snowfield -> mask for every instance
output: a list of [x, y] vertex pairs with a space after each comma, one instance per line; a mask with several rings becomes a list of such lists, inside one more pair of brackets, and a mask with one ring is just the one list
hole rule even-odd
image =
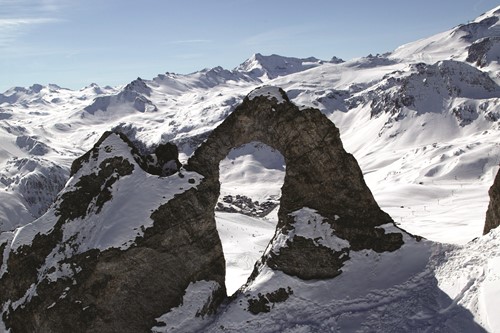
[[[343, 274], [333, 279], [305, 281], [265, 267], [260, 271], [259, 278], [249, 285], [245, 286], [235, 295], [236, 299], [224, 308], [215, 321], [198, 319], [183, 322], [183, 318], [191, 318], [193, 311], [192, 302], [187, 301], [194, 297], [192, 293], [202, 300], [210, 294], [210, 290], [202, 293], [197, 289], [186, 293], [185, 304], [168, 313], [174, 315], [169, 322], [164, 316], [159, 319], [167, 326], [155, 327], [154, 332], [181, 331], [188, 326], [192, 331], [204, 332], [333, 332], [498, 332], [500, 322], [496, 313], [500, 280], [498, 265], [500, 259], [499, 242], [500, 230], [494, 230], [487, 235], [464, 245], [441, 244], [423, 240], [419, 242], [406, 238], [403, 248], [393, 253], [376, 253], [370, 250], [355, 252], [342, 270]], [[234, 251], [238, 246], [240, 253], [254, 252], [260, 241], [245, 240], [241, 232], [250, 231], [260, 240], [262, 228], [258, 221], [249, 229], [249, 218], [232, 214], [218, 215], [218, 225], [229, 262], [227, 280], [228, 286], [234, 286], [235, 271], [234, 264]], [[247, 298], [275, 290], [280, 286], [287, 286], [292, 292], [284, 302], [272, 303], [271, 312], [253, 315], [247, 311]], [[239, 235], [239, 241], [234, 238]]]

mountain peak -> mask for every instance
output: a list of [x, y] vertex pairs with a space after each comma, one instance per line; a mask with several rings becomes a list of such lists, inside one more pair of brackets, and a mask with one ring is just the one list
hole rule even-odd
[[497, 16], [495, 17], [500, 17], [500, 6], [498, 6], [488, 11], [477, 17], [474, 21], [475, 22], [479, 22], [485, 19], [485, 18], [492, 17]]
[[40, 92], [43, 88], [43, 85], [39, 84], [34, 84], [28, 88], [32, 92], [36, 93]]
[[268, 80], [313, 68], [320, 65], [324, 62], [314, 57], [303, 58], [286, 57], [275, 54], [273, 54], [266, 56], [259, 53], [256, 53], [235, 69], [235, 70], [246, 74], [255, 79]]

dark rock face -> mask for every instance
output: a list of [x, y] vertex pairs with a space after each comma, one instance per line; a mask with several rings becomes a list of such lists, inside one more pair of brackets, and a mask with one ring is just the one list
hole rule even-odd
[[178, 149], [176, 145], [169, 143], [164, 143], [166, 144], [161, 144], [155, 149], [154, 154], [156, 155], [159, 174], [163, 176], [167, 176], [171, 175], [175, 173], [180, 170], [181, 164], [178, 158]]
[[[225, 296], [224, 280], [225, 276], [225, 266], [222, 249], [213, 218], [213, 209], [206, 208], [213, 203], [206, 201], [204, 183], [195, 188], [191, 184], [194, 179], [176, 174], [170, 176], [187, 189], [152, 211], [150, 217], [153, 223], [125, 249], [113, 247], [104, 249], [92, 248], [83, 252], [78, 250], [82, 245], [79, 233], [85, 232], [85, 225], [94, 223], [98, 229], [97, 218], [107, 206], [114, 205], [115, 195], [126, 178], [137, 177], [143, 166], [147, 166], [147, 157], [139, 155], [122, 134], [108, 132], [104, 134], [95, 147], [73, 164], [72, 175], [76, 181], [60, 194], [53, 209], [39, 220], [55, 221], [54, 227], [46, 233], [39, 232], [29, 244], [10, 250], [11, 242], [0, 244], [7, 266], [0, 269], [0, 299], [3, 321], [12, 332], [148, 332], [156, 323], [155, 318], [182, 304], [183, 296], [190, 283], [202, 280], [213, 281], [220, 286], [208, 296], [209, 301], [199, 309], [199, 316], [212, 314]], [[118, 141], [122, 151], [129, 151], [127, 156], [113, 156]], [[119, 203], [112, 209], [119, 215], [122, 208]], [[133, 203], [139, 210], [143, 203]], [[171, 158], [173, 154], [165, 154], [165, 158]], [[73, 233], [68, 234], [68, 227]]]
[[[407, 108], [422, 113], [432, 112], [437, 113], [442, 113], [441, 103], [437, 103], [437, 108], [429, 108], [426, 102], [430, 97], [445, 100], [458, 97], [473, 100], [495, 98], [500, 91], [500, 87], [485, 73], [466, 63], [450, 60], [444, 60], [431, 65], [423, 63], [413, 64], [411, 74], [402, 76], [400, 72], [395, 72], [385, 77], [379, 86], [365, 94], [364, 99], [370, 102], [372, 117], [377, 117], [384, 113], [390, 114], [393, 120], [398, 121], [406, 117], [403, 109]], [[467, 125], [476, 119], [478, 114], [486, 110], [477, 109], [471, 105], [463, 105], [451, 111], [461, 126]]]
[[475, 63], [477, 66], [482, 67], [486, 66], [492, 61], [500, 61], [500, 57], [494, 52], [489, 52], [500, 43], [500, 37], [496, 37], [487, 37], [480, 39], [476, 41], [469, 47], [468, 51], [468, 55], [466, 61], [470, 63]]
[[266, 262], [269, 267], [276, 270], [280, 270], [289, 275], [296, 276], [304, 280], [328, 278], [332, 278], [342, 273], [341, 268], [344, 262], [349, 259], [347, 250], [333, 251], [327, 247], [315, 244], [314, 240], [298, 236], [296, 236], [286, 242], [286, 246], [280, 249], [279, 254], [272, 252]]
[[493, 185], [490, 187], [489, 192], [490, 200], [486, 215], [485, 226], [484, 224], [483, 234], [487, 234], [490, 230], [495, 228], [500, 225], [500, 172], [498, 172], [495, 179]]
[[254, 201], [250, 198], [246, 196], [242, 195], [226, 195], [223, 199], [224, 204], [220, 202], [217, 203], [215, 210], [219, 211], [235, 213], [239, 213], [245, 215], [252, 216], [263, 217], [267, 215], [279, 204], [279, 200], [267, 200], [263, 202]]
[[[72, 179], [58, 197], [52, 209], [33, 224], [41, 230], [31, 240], [16, 247], [14, 234], [3, 238], [0, 249], [3, 254], [0, 270], [0, 309], [3, 320], [11, 332], [148, 332], [156, 323], [156, 318], [183, 304], [183, 298], [189, 286], [199, 281], [208, 281], [216, 286], [196, 312], [196, 316], [212, 315], [225, 298], [225, 262], [215, 222], [214, 211], [220, 191], [219, 164], [231, 149], [253, 141], [259, 141], [279, 150], [285, 158], [287, 166], [276, 233], [266, 253], [257, 264], [249, 281], [256, 277], [263, 266], [303, 279], [323, 279], [338, 276], [351, 251], [370, 249], [378, 252], [398, 250], [403, 244], [403, 233], [396, 228], [391, 218], [378, 207], [353, 156], [344, 151], [337, 127], [316, 109], [299, 110], [280, 88], [264, 87], [253, 92], [208, 138], [189, 161], [186, 168], [165, 178], [174, 189], [165, 188], [172, 196], [151, 207], [147, 220], [126, 241], [127, 246], [99, 247], [86, 238], [102, 237], [94, 231], [106, 223], [100, 216], [114, 219], [124, 208], [119, 198], [129, 198], [130, 182], [134, 184], [133, 191], [148, 191], [135, 180], [156, 182], [163, 179], [164, 165], [174, 160], [173, 173], [178, 170], [177, 149], [169, 145], [157, 147], [154, 157], [142, 155], [123, 134], [107, 132], [90, 151], [75, 161], [71, 169]], [[251, 313], [269, 312], [274, 303], [285, 302], [292, 292], [286, 285], [248, 301]], [[144, 209], [143, 196], [135, 196], [137, 202], [126, 202], [135, 209]], [[155, 171], [156, 176], [146, 175], [145, 171]], [[395, 231], [386, 234], [386, 225]]]
[[274, 292], [263, 295], [259, 293], [257, 298], [253, 298], [248, 300], [248, 305], [249, 303], [248, 309], [252, 314], [256, 314], [264, 312], [270, 312], [271, 306], [275, 303], [285, 302], [289, 297], [289, 296], [293, 294], [293, 290], [289, 287], [287, 289], [283, 288], [280, 288]]
[[64, 221], [77, 218], [84, 218], [91, 204], [95, 204], [97, 208], [97, 213], [99, 213], [106, 202], [112, 199], [110, 188], [120, 177], [132, 174], [134, 167], [130, 162], [122, 157], [117, 156], [113, 158], [107, 159], [100, 163], [98, 173], [82, 176], [76, 185], [77, 189], [64, 193], [61, 197], [61, 202], [56, 212]]

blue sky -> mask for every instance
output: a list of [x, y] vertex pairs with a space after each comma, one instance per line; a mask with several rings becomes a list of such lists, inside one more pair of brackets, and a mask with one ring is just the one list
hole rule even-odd
[[403, 44], [449, 29], [458, 24], [466, 22], [499, 5], [498, 1], [484, 0], [381, 0], [301, 0], [178, 0], [0, 0], [0, 92], [14, 86], [29, 86], [35, 83], [55, 83], [64, 87], [79, 89], [93, 82], [103, 85], [125, 84], [139, 76], [148, 79], [165, 72], [188, 73], [208, 67], [221, 66], [231, 70], [254, 53], [275, 54], [298, 57], [314, 56], [321, 59], [330, 59], [333, 55], [345, 59], [390, 51]]

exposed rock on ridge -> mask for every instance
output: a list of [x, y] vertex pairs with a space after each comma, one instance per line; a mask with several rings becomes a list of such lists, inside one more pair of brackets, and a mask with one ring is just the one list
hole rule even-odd
[[[11, 332], [147, 332], [154, 326], [158, 317], [181, 304], [184, 293], [190, 284], [203, 280], [213, 281], [214, 288], [199, 311], [200, 315], [211, 314], [225, 295], [224, 280], [224, 260], [221, 246], [213, 220], [213, 210], [208, 210], [199, 174], [184, 171], [167, 177], [159, 177], [145, 172], [151, 165], [147, 156], [140, 155], [123, 134], [107, 132], [89, 152], [74, 162], [70, 181], [58, 197], [52, 209], [32, 224], [13, 233], [4, 233], [0, 239], [3, 258], [0, 270], [0, 305], [3, 320]], [[172, 151], [159, 148], [158, 162], [172, 159]]]
[[[376, 87], [363, 96], [366, 102], [370, 101], [371, 117], [377, 117], [383, 113], [389, 113], [393, 119], [397, 121], [405, 118], [407, 111], [415, 111], [419, 114], [430, 112], [437, 113], [443, 112], [442, 106], [444, 102], [454, 99], [467, 99], [450, 111], [456, 117], [460, 126], [465, 126], [470, 124], [482, 114], [493, 122], [497, 112], [495, 106], [487, 104], [488, 100], [495, 100], [500, 92], [500, 87], [485, 73], [468, 64], [462, 62], [447, 60], [431, 65], [420, 63], [411, 66], [409, 72], [395, 72], [385, 77]], [[443, 101], [432, 105], [428, 101], [432, 99]]]
[[484, 224], [483, 234], [487, 234], [490, 230], [495, 228], [500, 225], [500, 172], [498, 172], [495, 179], [493, 185], [490, 187], [489, 192], [490, 200], [486, 215], [485, 226]]

